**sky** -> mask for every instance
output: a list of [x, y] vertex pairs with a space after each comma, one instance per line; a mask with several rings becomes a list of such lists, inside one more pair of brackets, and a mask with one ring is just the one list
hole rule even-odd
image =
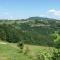
[[0, 19], [24, 19], [30, 17], [39, 16], [40, 17], [44, 17], [53, 18], [60, 19], [60, 0], [0, 0]]

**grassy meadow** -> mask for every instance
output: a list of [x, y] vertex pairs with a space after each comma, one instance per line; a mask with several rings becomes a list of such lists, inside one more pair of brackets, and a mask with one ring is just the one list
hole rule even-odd
[[[53, 54], [51, 53], [53, 53], [53, 49], [57, 50], [56, 51], [58, 50], [52, 47], [50, 47], [46, 46], [48, 47], [41, 46], [29, 45], [25, 44], [24, 47], [23, 51], [24, 50], [25, 52], [26, 47], [30, 48], [29, 49], [29, 51], [27, 55], [24, 54], [24, 52], [23, 53], [19, 53], [19, 47], [18, 49], [17, 44], [11, 43], [7, 43], [5, 42], [7, 44], [1, 44], [4, 42], [1, 43], [0, 44], [0, 60], [37, 60], [37, 59], [36, 55], [40, 54], [40, 53], [44, 55], [45, 55], [45, 59], [48, 60], [50, 60], [48, 58], [49, 56], [50, 58]], [[48, 54], [48, 57], [47, 56]]]

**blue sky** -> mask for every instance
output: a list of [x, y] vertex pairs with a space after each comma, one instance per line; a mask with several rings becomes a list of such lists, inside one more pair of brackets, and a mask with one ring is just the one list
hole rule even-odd
[[34, 16], [39, 16], [44, 17], [55, 18], [60, 19], [60, 0], [0, 0], [0, 19], [19, 19], [26, 18]]

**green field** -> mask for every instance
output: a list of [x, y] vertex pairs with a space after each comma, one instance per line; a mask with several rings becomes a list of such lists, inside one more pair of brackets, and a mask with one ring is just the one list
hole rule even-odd
[[54, 48], [52, 47], [48, 48], [50, 47], [39, 46], [31, 45], [26, 45], [25, 43], [24, 48], [24, 52], [27, 46], [28, 46], [30, 50], [28, 53], [28, 55], [24, 55], [24, 53], [19, 53], [19, 49], [16, 44], [12, 43], [2, 44], [0, 42], [0, 60], [37, 60], [36, 55], [41, 53], [45, 55], [45, 59], [48, 60], [49, 60], [47, 56], [47, 54], [50, 58], [52, 56], [53, 54], [52, 55], [53, 49], [55, 49], [56, 51], [58, 50]]

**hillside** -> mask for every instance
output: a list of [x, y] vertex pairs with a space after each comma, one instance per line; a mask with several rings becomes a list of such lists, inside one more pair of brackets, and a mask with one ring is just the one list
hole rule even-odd
[[[58, 50], [54, 48], [52, 47], [48, 48], [50, 47], [39, 46], [29, 45], [25, 45], [24, 50], [25, 50], [27, 46], [28, 46], [30, 50], [28, 54], [28, 55], [23, 54], [25, 53], [19, 53], [19, 49], [18, 49], [16, 44], [8, 43], [4, 42], [7, 44], [1, 44], [0, 42], [0, 60], [37, 60], [37, 56], [35, 56], [41, 53], [44, 55], [46, 60], [49, 60], [47, 56], [47, 54], [50, 58], [52, 56], [53, 50], [54, 49], [57, 51]], [[2, 41], [2, 43], [3, 43], [3, 42]], [[46, 54], [46, 55], [45, 56], [45, 54]]]
[[23, 40], [24, 42], [25, 43], [35, 45], [40, 45], [46, 46], [50, 45], [48, 46], [53, 46], [54, 42], [54, 40], [51, 35], [55, 33], [57, 31], [59, 35], [60, 31], [60, 21], [55, 19], [46, 18], [40, 17], [31, 17], [31, 18], [20, 20], [0, 20], [0, 32], [1, 30], [0, 35], [0, 39], [3, 40], [10, 42], [18, 42], [20, 39], [20, 41]]
[[[0, 20], [0, 60], [60, 60], [60, 20], [53, 19], [41, 17], [30, 17], [32, 18], [17, 20]], [[16, 45], [20, 42], [22, 42], [22, 43], [24, 46], [22, 51], [24, 52], [20, 53], [20, 49], [19, 48], [22, 48], [20, 47], [18, 48], [18, 45]]]

